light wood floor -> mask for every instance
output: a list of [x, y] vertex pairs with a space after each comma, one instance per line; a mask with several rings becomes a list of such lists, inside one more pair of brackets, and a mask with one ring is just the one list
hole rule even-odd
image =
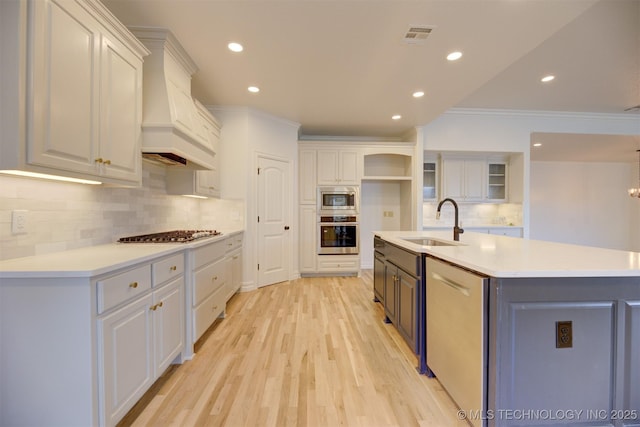
[[371, 271], [365, 271], [361, 277], [306, 278], [265, 287], [253, 292], [236, 294], [228, 304], [226, 319], [217, 321], [196, 345], [196, 357], [182, 365], [172, 366], [121, 422], [121, 426], [442, 426], [468, 426], [456, 418], [457, 409], [438, 381], [418, 374], [415, 369], [418, 361], [392, 325], [384, 324], [382, 306], [373, 302]]

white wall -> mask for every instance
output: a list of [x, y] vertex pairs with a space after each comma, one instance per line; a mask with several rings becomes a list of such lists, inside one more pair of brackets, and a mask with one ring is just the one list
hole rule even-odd
[[627, 193], [634, 170], [631, 164], [611, 163], [544, 162], [531, 162], [531, 222], [530, 237], [534, 239], [574, 243], [583, 245], [635, 251], [640, 251], [640, 237], [637, 226], [640, 220], [636, 205], [640, 205], [640, 200], [631, 199]]
[[[165, 168], [143, 161], [143, 182], [141, 188], [119, 188], [87, 185], [0, 175], [0, 259], [5, 259], [42, 254], [115, 242], [119, 237], [178, 229], [239, 229], [244, 227], [244, 202], [238, 201], [211, 199], [205, 200], [165, 194]], [[27, 233], [18, 235], [11, 234], [11, 214], [12, 210], [27, 210]]]
[[[531, 134], [535, 132], [545, 132], [626, 135], [640, 135], [640, 122], [634, 114], [591, 114], [468, 109], [453, 109], [427, 125], [423, 126], [421, 135], [424, 150], [435, 151], [476, 151], [519, 152], [523, 153], [523, 223], [525, 237], [529, 236], [533, 214], [540, 215], [540, 209], [532, 210], [530, 193], [534, 191], [538, 194], [544, 194], [550, 184], [530, 181], [530, 152]], [[614, 221], [609, 227], [610, 234], [629, 233], [629, 223], [620, 224]], [[604, 209], [597, 201], [587, 199], [581, 209], [598, 210]], [[574, 235], [569, 233], [557, 237], [570, 244], [575, 241]], [[541, 219], [537, 216], [536, 223], [542, 223]], [[558, 215], [553, 221], [562, 221]], [[608, 240], [602, 244], [611, 244]], [[634, 216], [633, 210], [629, 215]]]
[[210, 106], [209, 108], [222, 125], [221, 140], [222, 150], [221, 180], [230, 185], [222, 187], [224, 197], [244, 199], [246, 205], [245, 244], [243, 251], [243, 290], [251, 290], [257, 287], [258, 244], [257, 205], [257, 163], [259, 154], [289, 162], [290, 180], [290, 205], [288, 209], [291, 221], [291, 230], [289, 238], [290, 252], [289, 256], [291, 279], [299, 277], [298, 262], [298, 219], [296, 207], [298, 203], [297, 176], [297, 145], [299, 124], [275, 117], [257, 110], [243, 107]]

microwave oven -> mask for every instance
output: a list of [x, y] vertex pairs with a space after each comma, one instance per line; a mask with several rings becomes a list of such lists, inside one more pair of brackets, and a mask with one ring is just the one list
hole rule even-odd
[[340, 186], [342, 187], [318, 187], [317, 202], [318, 200], [318, 214], [358, 214], [358, 188], [356, 187]]

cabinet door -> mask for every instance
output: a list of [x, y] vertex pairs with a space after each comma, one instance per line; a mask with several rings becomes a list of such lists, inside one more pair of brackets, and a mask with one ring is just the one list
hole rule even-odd
[[169, 365], [182, 350], [184, 346], [184, 279], [181, 277], [155, 292], [152, 305], [154, 328], [155, 368], [154, 377], [160, 376]]
[[316, 150], [301, 150], [299, 157], [299, 204], [316, 204]]
[[485, 161], [481, 159], [477, 160], [469, 159], [447, 159], [443, 161], [443, 197], [449, 197], [459, 201], [480, 201], [484, 199], [485, 177]]
[[418, 286], [418, 280], [413, 277], [401, 269], [398, 269], [398, 319], [397, 326], [399, 331], [415, 354], [418, 350], [417, 341], [417, 336], [416, 332], [417, 326], [417, 321], [416, 290]]
[[384, 304], [385, 314], [388, 320], [397, 325], [397, 267], [391, 263], [385, 262], [386, 270], [384, 284]]
[[232, 287], [233, 293], [237, 292], [240, 288], [242, 284], [242, 249], [235, 252], [232, 256], [232, 277], [230, 282]]
[[335, 150], [317, 150], [317, 181], [318, 185], [334, 185], [339, 183], [338, 161], [339, 153]]
[[97, 323], [99, 346], [98, 352], [99, 370], [104, 376], [104, 380], [101, 384], [101, 394], [104, 400], [104, 407], [101, 413], [104, 418], [102, 424], [109, 426], [115, 425], [129, 410], [152, 384], [154, 379], [152, 338], [153, 334], [152, 315], [152, 294], [148, 295], [103, 318], [99, 318]]
[[437, 168], [438, 163], [434, 160], [426, 160], [423, 164], [423, 201], [438, 201], [438, 166]]
[[202, 170], [191, 172], [196, 174], [195, 179], [196, 186], [195, 190], [195, 194], [204, 196], [219, 197], [220, 193], [219, 182], [219, 172], [216, 166], [216, 168], [209, 170]]
[[350, 151], [341, 151], [339, 154], [339, 175], [338, 177], [340, 184], [359, 185], [358, 162], [358, 153]]
[[465, 164], [464, 160], [452, 159], [447, 159], [443, 161], [442, 173], [443, 177], [442, 182], [443, 198], [452, 198], [456, 200], [463, 200], [465, 195], [464, 188], [464, 169]]
[[317, 226], [316, 209], [314, 205], [301, 205], [299, 219], [300, 226], [299, 239], [299, 266], [300, 272], [316, 272], [317, 267], [316, 263], [317, 259], [317, 249], [316, 245], [317, 233]]
[[34, 164], [93, 175], [99, 174], [100, 166], [95, 161], [98, 157], [98, 140], [100, 35], [97, 23], [77, 2], [56, 2], [48, 0], [31, 2], [34, 12], [32, 61], [29, 68], [33, 76], [33, 121], [28, 148], [28, 162]]
[[384, 259], [376, 256], [374, 256], [374, 300], [384, 303], [385, 278], [386, 274], [386, 269]]
[[108, 177], [136, 182], [141, 182], [141, 155], [140, 142], [141, 138], [142, 74], [142, 61], [123, 44], [107, 35], [103, 35], [101, 55], [100, 126], [100, 150], [99, 155], [104, 166], [103, 173]]
[[507, 167], [506, 163], [490, 162], [487, 165], [487, 193], [486, 198], [493, 201], [505, 201], [507, 198]]
[[484, 199], [485, 179], [485, 160], [465, 160], [464, 165], [464, 199], [467, 201], [480, 201]]

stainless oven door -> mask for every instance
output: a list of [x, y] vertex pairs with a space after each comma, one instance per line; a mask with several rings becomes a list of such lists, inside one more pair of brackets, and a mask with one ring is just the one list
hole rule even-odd
[[335, 254], [359, 254], [359, 223], [335, 222], [330, 223], [322, 222], [318, 222], [318, 255]]

